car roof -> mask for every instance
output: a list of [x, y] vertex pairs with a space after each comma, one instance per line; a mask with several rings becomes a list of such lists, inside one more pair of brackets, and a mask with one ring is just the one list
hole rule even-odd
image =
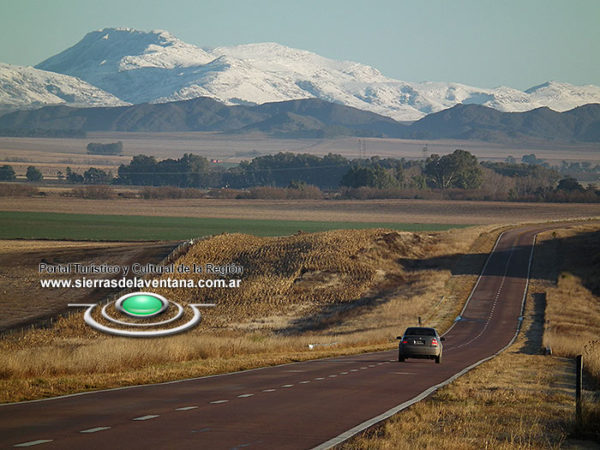
[[407, 328], [404, 334], [407, 335], [416, 335], [435, 336], [438, 332], [434, 329], [436, 328], [424, 327], [411, 327]]

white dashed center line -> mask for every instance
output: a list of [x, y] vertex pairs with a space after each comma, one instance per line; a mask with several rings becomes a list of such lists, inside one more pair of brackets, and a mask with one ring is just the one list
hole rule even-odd
[[35, 440], [37, 441], [33, 441], [17, 444], [12, 447], [28, 447], [36, 445], [46, 443], [54, 441], [52, 440]]
[[283, 385], [280, 387], [284, 388], [288, 388], [293, 387], [293, 384], [286, 384], [288, 385]]
[[93, 433], [105, 430], [110, 429], [110, 427], [95, 427], [97, 428], [93, 428], [85, 430], [80, 431], [80, 433]]
[[228, 402], [228, 400], [218, 400], [216, 401], [212, 401], [209, 403], [214, 404], [220, 404]]
[[306, 384], [311, 382], [307, 380], [305, 381], [298, 382], [301, 384]]
[[160, 416], [158, 415], [145, 415], [147, 416], [143, 416], [132, 419], [133, 420], [138, 421], [142, 421], [149, 420]]
[[265, 390], [261, 391], [263, 392], [274, 392], [277, 390], [275, 389], [267, 389]]
[[322, 380], [326, 379], [322, 377], [319, 377], [315, 378], [315, 380]]
[[242, 394], [237, 396], [239, 397], [237, 398], [247, 398], [252, 396], [255, 394]]
[[176, 408], [176, 411], [186, 411], [198, 408], [198, 406], [190, 406], [186, 407]]

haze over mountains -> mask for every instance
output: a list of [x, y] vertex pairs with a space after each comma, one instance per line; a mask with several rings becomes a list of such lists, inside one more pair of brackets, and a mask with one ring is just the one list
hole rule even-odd
[[107, 28], [89, 33], [74, 46], [38, 64], [35, 69], [0, 64], [0, 107], [24, 108], [47, 103], [57, 103], [93, 106], [101, 105], [114, 106], [121, 104], [158, 103], [208, 97], [230, 105], [259, 104], [309, 98], [315, 98], [372, 112], [399, 120], [413, 121], [461, 103], [487, 106], [502, 111], [526, 111], [545, 106], [557, 111], [565, 111], [589, 103], [600, 103], [600, 88], [596, 86], [575, 86], [565, 83], [550, 82], [522, 91], [506, 87], [491, 89], [476, 88], [457, 83], [433, 82], [418, 83], [399, 81], [386, 77], [372, 67], [353, 62], [332, 60], [307, 51], [294, 49], [273, 43], [264, 43], [204, 49], [182, 42], [165, 31], [144, 32], [131, 29]]

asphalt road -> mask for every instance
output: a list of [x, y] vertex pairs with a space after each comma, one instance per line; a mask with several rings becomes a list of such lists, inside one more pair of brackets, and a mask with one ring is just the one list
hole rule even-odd
[[497, 353], [511, 342], [518, 330], [535, 234], [542, 228], [531, 226], [505, 232], [499, 240], [460, 318], [445, 335], [443, 361], [439, 366], [432, 361], [409, 359], [403, 363], [397, 362], [397, 351], [389, 351], [298, 363], [217, 376], [160, 384], [89, 393], [39, 401], [0, 405], [0, 447], [31, 446], [52, 449], [148, 449], [231, 449], [254, 448], [301, 449], [336, 443], [331, 440], [349, 430], [367, 426], [375, 417], [398, 410], [401, 405], [481, 360]]

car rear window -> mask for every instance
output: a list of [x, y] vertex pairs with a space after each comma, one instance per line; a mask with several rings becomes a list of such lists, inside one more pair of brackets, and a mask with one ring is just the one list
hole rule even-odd
[[436, 334], [434, 329], [430, 328], [419, 328], [415, 327], [413, 328], [409, 328], [405, 331], [404, 335], [430, 336], [435, 336]]

